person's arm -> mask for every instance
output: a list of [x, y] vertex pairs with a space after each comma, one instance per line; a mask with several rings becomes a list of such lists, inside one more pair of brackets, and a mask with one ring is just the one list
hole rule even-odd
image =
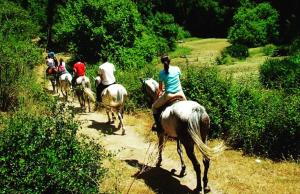
[[158, 98], [160, 96], [163, 90], [163, 82], [161, 81], [159, 81], [159, 87], [156, 94]]

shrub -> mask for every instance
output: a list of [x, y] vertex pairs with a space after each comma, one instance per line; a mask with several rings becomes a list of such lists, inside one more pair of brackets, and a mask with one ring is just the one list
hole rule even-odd
[[257, 88], [241, 86], [236, 86], [232, 88], [232, 97], [230, 109], [230, 126], [228, 141], [233, 148], [242, 148], [247, 154], [256, 154], [276, 159], [289, 158], [291, 157], [295, 159], [299, 158], [299, 142], [295, 139], [300, 135], [299, 121], [300, 117], [299, 110], [299, 95], [287, 96], [284, 95], [280, 92], [263, 92]]
[[262, 64], [259, 71], [260, 73], [260, 80], [263, 85], [268, 88], [283, 88], [288, 91], [289, 90], [291, 90], [299, 88], [300, 84], [300, 63], [295, 63], [292, 59], [286, 58], [284, 59], [272, 59], [268, 60]]
[[219, 65], [225, 64], [230, 65], [228, 64], [233, 64], [234, 60], [233, 58], [235, 58], [240, 59], [238, 60], [244, 59], [249, 56], [249, 54], [248, 47], [247, 47], [243, 45], [236, 44], [227, 47], [222, 50], [220, 56], [219, 55], [216, 59], [216, 63]]
[[4, 111], [9, 110], [13, 108], [17, 108], [20, 94], [21, 90], [24, 89], [22, 84], [27, 82], [29, 83], [34, 81], [30, 77], [32, 72], [31, 71], [35, 66], [41, 62], [42, 51], [30, 42], [28, 42], [25, 40], [19, 40], [18, 38], [9, 35], [5, 37], [1, 32], [0, 34], [0, 96], [0, 109]]
[[16, 4], [11, 2], [5, 1], [1, 1], [0, 6], [1, 7], [0, 12], [0, 19], [1, 27], [0, 32], [1, 32], [3, 36], [13, 36], [23, 40], [26, 39], [31, 39], [38, 36], [39, 27], [38, 26], [32, 19], [31, 21], [31, 17], [28, 12], [23, 9]]
[[228, 37], [229, 41], [233, 44], [241, 44], [245, 45], [249, 47], [255, 47], [259, 46], [264, 45], [273, 41], [277, 38], [279, 34], [278, 29], [278, 21], [279, 15], [277, 11], [268, 3], [261, 3], [254, 6], [248, 3], [241, 6], [235, 14], [233, 20], [234, 25], [229, 29]]
[[269, 44], [265, 45], [262, 49], [262, 51], [265, 55], [270, 56], [274, 56], [275, 55], [277, 51], [277, 47], [275, 45], [271, 44]]
[[40, 115], [36, 116], [24, 111], [18, 112], [6, 121], [2, 130], [1, 128], [0, 143], [1, 160], [0, 171], [0, 183], [2, 192], [7, 193], [99, 193], [99, 182], [104, 175], [106, 171], [101, 165], [103, 160], [107, 155], [102, 147], [88, 139], [83, 137], [81, 142], [76, 136], [78, 125], [73, 121], [72, 114], [68, 113], [64, 114], [65, 107], [61, 106], [54, 106], [48, 115]]
[[211, 119], [211, 129], [212, 127], [211, 135], [215, 137], [222, 136], [220, 135], [225, 134], [228, 128], [227, 123], [227, 114], [230, 96], [231, 79], [229, 78], [225, 80], [220, 78], [219, 72], [215, 69], [207, 68], [196, 69], [188, 69], [187, 74], [183, 80], [182, 78], [182, 85], [187, 98], [196, 101], [205, 107]]

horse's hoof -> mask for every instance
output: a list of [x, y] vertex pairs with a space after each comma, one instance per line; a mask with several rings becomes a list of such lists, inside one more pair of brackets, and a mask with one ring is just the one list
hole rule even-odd
[[204, 187], [204, 193], [209, 193], [211, 190], [209, 186], [205, 186], [207, 187]]
[[195, 188], [192, 193], [195, 194], [202, 194], [202, 189]]
[[125, 135], [125, 131], [122, 131], [122, 135]]

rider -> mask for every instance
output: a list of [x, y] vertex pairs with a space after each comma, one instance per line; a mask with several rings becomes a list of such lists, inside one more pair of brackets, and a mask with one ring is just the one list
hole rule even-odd
[[46, 72], [48, 75], [53, 74], [55, 74], [57, 72], [54, 59], [52, 57], [48, 56], [47, 56], [46, 60], [46, 64], [48, 67], [46, 71]]
[[58, 72], [59, 76], [63, 74], [68, 73], [67, 69], [66, 69], [64, 60], [61, 58], [60, 57], [58, 68]]
[[80, 83], [81, 81], [80, 82], [79, 78], [85, 76], [86, 67], [85, 66], [83, 59], [80, 57], [78, 57], [78, 62], [76, 62], [73, 66], [74, 79], [72, 81], [73, 88], [76, 84], [76, 83]]
[[98, 85], [96, 89], [97, 96], [96, 97], [97, 104], [101, 102], [101, 94], [104, 89], [111, 85], [116, 83], [116, 79], [114, 75], [115, 69], [114, 65], [112, 63], [108, 62], [108, 58], [109, 57], [105, 56], [103, 58], [104, 63], [103, 64], [99, 66], [98, 75], [99, 75], [101, 79], [101, 83], [99, 84]]
[[[158, 99], [154, 102], [152, 106], [153, 116], [155, 121], [156, 127], [152, 127], [154, 128], [152, 129], [157, 131], [162, 130], [160, 123], [160, 114], [158, 110], [161, 107], [169, 100], [175, 97], [180, 98], [181, 98], [186, 101], [186, 98], [182, 90], [181, 84], [180, 81], [181, 72], [178, 66], [170, 66], [170, 59], [168, 55], [164, 55], [161, 57], [161, 61], [164, 66], [164, 69], [160, 71], [159, 76], [159, 88], [157, 92], [157, 95]], [[164, 92], [163, 90], [164, 87]]]

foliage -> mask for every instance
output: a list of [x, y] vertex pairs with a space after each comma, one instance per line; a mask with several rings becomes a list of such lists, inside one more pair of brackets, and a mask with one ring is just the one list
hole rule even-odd
[[33, 43], [22, 40], [19, 40], [13, 36], [4, 36], [0, 33], [0, 87], [0, 109], [5, 111], [14, 108], [16, 108], [19, 103], [20, 92], [24, 90], [23, 83], [30, 83], [34, 81], [30, 77], [32, 68], [40, 62], [42, 54], [40, 49], [38, 49]]
[[36, 116], [24, 111], [20, 111], [15, 114], [4, 123], [4, 128], [0, 132], [0, 149], [1, 155], [0, 159], [1, 163], [0, 168], [0, 182], [2, 192], [7, 193], [99, 193], [99, 182], [104, 175], [106, 171], [101, 165], [103, 160], [107, 155], [102, 147], [88, 139], [83, 137], [80, 142], [76, 136], [78, 125], [73, 120], [73, 116], [64, 107], [60, 106], [53, 106], [49, 115], [40, 115]]
[[260, 46], [269, 43], [273, 42], [277, 38], [279, 34], [278, 29], [278, 18], [279, 16], [277, 11], [268, 3], [261, 3], [254, 6], [247, 3], [240, 7], [234, 16], [233, 21], [234, 25], [230, 28], [228, 36], [229, 41], [233, 44], [242, 44], [251, 47]]
[[[174, 18], [172, 15], [164, 13], [158, 12], [152, 17], [147, 21], [147, 25], [152, 31], [155, 35], [164, 39], [166, 44], [169, 45], [166, 47], [171, 49], [171, 50], [175, 48], [175, 41], [179, 39], [185, 38], [186, 34], [185, 34], [183, 29], [181, 28], [176, 24], [175, 23]], [[161, 51], [162, 54], [165, 51]]]
[[265, 45], [262, 49], [262, 51], [265, 55], [270, 56], [274, 56], [277, 51], [277, 47], [275, 45], [271, 44], [269, 44]]
[[211, 135], [215, 137], [220, 136], [226, 133], [227, 127], [227, 113], [230, 99], [230, 95], [231, 79], [229, 78], [225, 80], [221, 78], [217, 70], [215, 69], [207, 68], [195, 69], [194, 67], [190, 69], [189, 68], [186, 77], [182, 81], [182, 86], [186, 95], [188, 99], [195, 100], [206, 108], [209, 115], [211, 119], [211, 129], [212, 127]]
[[240, 59], [238, 60], [244, 59], [249, 56], [249, 54], [248, 47], [243, 45], [235, 44], [227, 47], [222, 50], [220, 56], [219, 55], [216, 59], [216, 61], [218, 65], [227, 64], [232, 64], [234, 60], [233, 58], [235, 58]]
[[259, 71], [260, 73], [260, 80], [263, 85], [268, 88], [283, 88], [287, 90], [290, 90], [299, 88], [300, 84], [300, 63], [295, 61], [296, 59], [296, 55], [293, 62], [293, 60], [288, 58], [280, 59], [272, 59], [268, 60], [263, 64], [261, 66]]
[[232, 95], [230, 115], [230, 126], [228, 142], [235, 148], [242, 148], [246, 153], [263, 155], [275, 159], [289, 158], [291, 157], [295, 159], [299, 158], [299, 142], [297, 142], [296, 137], [300, 135], [299, 121], [300, 117], [299, 110], [299, 95], [286, 96], [278, 92], [263, 92], [257, 88], [241, 86], [236, 85], [232, 90]]
[[297, 53], [299, 53], [300, 51], [300, 37], [296, 37], [298, 38], [295, 38], [292, 42], [289, 47], [289, 54], [291, 55]]
[[0, 19], [1, 27], [0, 31], [2, 34], [2, 36], [14, 36], [19, 38], [17, 39], [31, 39], [35, 37], [37, 37], [39, 28], [38, 25], [31, 20], [31, 17], [28, 12], [27, 12], [16, 4], [11, 2], [6, 1], [2, 2], [1, 0], [0, 5]]
[[140, 16], [134, 3], [128, 0], [123, 1], [119, 0], [103, 1], [87, 0], [89, 1], [79, 0], [77, 1], [68, 1], [65, 7], [59, 7], [59, 22], [54, 27], [55, 33], [57, 40], [69, 47], [69, 50], [83, 55], [86, 60], [97, 60], [102, 57], [103, 54], [112, 56], [119, 54], [115, 52], [121, 48], [133, 47], [135, 39], [141, 36], [142, 26]]

